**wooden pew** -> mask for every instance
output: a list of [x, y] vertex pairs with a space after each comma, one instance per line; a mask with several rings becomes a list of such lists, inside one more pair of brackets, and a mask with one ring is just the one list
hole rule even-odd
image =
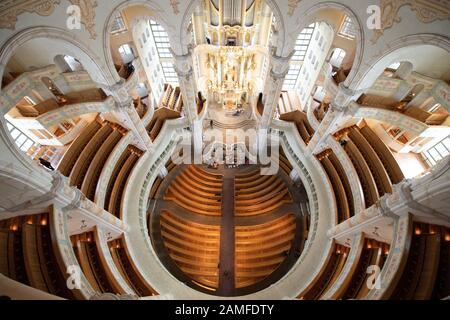
[[164, 197], [165, 200], [171, 201], [184, 208], [194, 214], [197, 214], [213, 216], [220, 216], [221, 212], [221, 208], [222, 176], [213, 174], [191, 165], [178, 175], [168, 188]]
[[236, 248], [235, 259], [236, 263], [235, 276], [235, 284], [236, 288], [242, 288], [252, 285], [261, 281], [274, 272], [285, 259], [292, 246], [296, 228], [295, 216], [292, 214], [287, 214], [279, 218], [263, 224], [247, 226], [236, 226], [235, 233], [235, 244]]
[[340, 223], [350, 218], [351, 217], [350, 210], [349, 202], [344, 185], [336, 169], [332, 163], [329, 158], [332, 152], [331, 150], [326, 150], [326, 151], [316, 156], [321, 163], [327, 175], [333, 189], [333, 192], [337, 208], [337, 223]]
[[122, 153], [122, 154], [119, 158], [111, 174], [106, 191], [105, 196], [104, 205], [104, 209], [108, 211], [109, 209], [109, 205], [111, 197], [115, 182], [116, 181], [119, 174], [125, 163], [130, 156], [131, 154], [129, 147]]
[[108, 211], [112, 214], [121, 219], [122, 217], [122, 201], [125, 189], [129, 176], [140, 156], [138, 152], [131, 150], [131, 154], [125, 162], [123, 166], [120, 170], [116, 178], [112, 189], [111, 194], [109, 201]]
[[274, 175], [270, 176], [261, 176], [259, 171], [255, 170], [252, 175], [236, 176], [235, 181], [235, 192], [236, 196], [235, 207], [235, 216], [248, 216], [264, 214], [274, 210], [286, 203], [291, 203], [292, 201], [288, 188], [279, 177]]
[[90, 164], [98, 151], [102, 145], [108, 138], [113, 131], [112, 127], [106, 122], [101, 129], [97, 131], [97, 132], [92, 138], [81, 152], [69, 176], [69, 182], [71, 186], [75, 186], [80, 189], [81, 189], [83, 181]]
[[214, 225], [206, 225], [192, 222], [177, 216], [167, 211], [163, 211], [160, 218], [161, 232], [164, 244], [170, 256], [177, 266], [194, 281], [213, 289], [218, 288], [219, 277], [218, 273], [220, 234], [220, 226]]
[[80, 134], [71, 144], [58, 164], [57, 169], [64, 175], [68, 177], [71, 173], [72, 169], [81, 153], [88, 143], [101, 127], [101, 125], [98, 121], [94, 121], [86, 127]]
[[92, 201], [94, 201], [95, 193], [98, 181], [103, 168], [107, 160], [114, 148], [119, 142], [124, 135], [119, 129], [114, 129], [112, 133], [108, 137], [98, 150], [90, 163], [82, 184], [81, 189], [82, 193], [86, 195], [86, 197]]
[[27, 217], [29, 220], [21, 226], [21, 230], [23, 253], [24, 262], [29, 285], [37, 289], [62, 297], [70, 299], [74, 298], [73, 293], [66, 287], [66, 270], [60, 270], [54, 251], [54, 240], [47, 224], [48, 218], [46, 213], [41, 215], [35, 215]]
[[124, 239], [117, 239], [109, 242], [111, 253], [113, 260], [117, 267], [119, 271], [132, 289], [141, 297], [152, 296], [158, 293], [146, 282], [142, 276], [137, 270], [129, 255]]
[[403, 271], [402, 276], [396, 288], [390, 299], [411, 300], [425, 300], [431, 298], [438, 278], [441, 239], [441, 229], [435, 226], [421, 223], [414, 223], [414, 233], [412, 239], [408, 257], [405, 268]]
[[367, 295], [370, 289], [367, 284], [369, 277], [374, 273], [367, 273], [368, 267], [371, 266], [377, 266], [381, 270], [386, 260], [389, 249], [389, 245], [370, 239], [366, 239], [364, 249], [363, 247], [362, 253], [355, 272], [346, 290], [342, 295], [342, 299], [362, 299]]
[[314, 130], [310, 124], [307, 118], [307, 116], [304, 112], [299, 110], [295, 110], [281, 115], [280, 120], [291, 122], [295, 123], [295, 124], [300, 135], [306, 144], [308, 144], [314, 134]]
[[363, 155], [366, 162], [370, 169], [376, 183], [379, 195], [382, 196], [387, 193], [392, 193], [392, 184], [388, 174], [382, 162], [375, 151], [369, 143], [361, 133], [357, 127], [352, 127], [348, 135], [348, 136], [356, 146]]
[[338, 277], [342, 270], [346, 262], [349, 252], [349, 248], [347, 247], [336, 244], [334, 244], [334, 248], [331, 254], [328, 258], [325, 268], [319, 277], [315, 282], [311, 288], [300, 298], [307, 300], [318, 300], [334, 283]]
[[101, 257], [101, 253], [96, 244], [94, 232], [87, 232], [85, 233], [71, 236], [71, 240], [73, 245], [76, 256], [84, 274], [94, 289], [99, 292], [106, 293], [123, 293], [121, 290], [114, 286], [111, 280], [111, 274], [109, 277], [107, 271], [108, 269], [105, 265], [104, 258]]
[[376, 152], [383, 164], [390, 178], [392, 184], [396, 184], [400, 182], [404, 179], [404, 175], [391, 151], [390, 150], [377, 135], [369, 126], [366, 125], [359, 129], [361, 133], [369, 143]]
[[353, 142], [352, 140], [348, 139], [343, 148], [344, 148], [355, 168], [360, 182], [362, 187], [365, 201], [366, 209], [376, 203], [379, 198], [378, 188], [368, 165], [364, 157]]

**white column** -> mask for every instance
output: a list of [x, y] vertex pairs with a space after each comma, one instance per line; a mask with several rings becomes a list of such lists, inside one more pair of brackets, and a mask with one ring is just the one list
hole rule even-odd
[[180, 90], [183, 100], [184, 112], [189, 122], [191, 130], [194, 155], [194, 163], [201, 163], [201, 157], [203, 146], [203, 128], [198, 116], [196, 98], [197, 94], [197, 90], [193, 72], [192, 53], [190, 50], [186, 55], [176, 55], [173, 51], [172, 53], [175, 59], [175, 69], [177, 73], [179, 81]]

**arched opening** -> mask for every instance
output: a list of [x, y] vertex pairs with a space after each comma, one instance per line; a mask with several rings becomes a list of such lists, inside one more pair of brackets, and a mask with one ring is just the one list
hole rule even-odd
[[[439, 98], [436, 92], [440, 90], [446, 91], [450, 66], [450, 52], [433, 45], [422, 44], [402, 47], [386, 54], [375, 63], [362, 81], [367, 84], [371, 82], [368, 90], [358, 99], [358, 103], [368, 110], [365, 120], [368, 124], [391, 150], [397, 159], [400, 166], [407, 177], [413, 177], [428, 169], [428, 165], [435, 165], [434, 161], [427, 161], [430, 157], [429, 149], [434, 150], [433, 146], [437, 145], [450, 134], [448, 127], [450, 120], [447, 102]], [[368, 114], [376, 109], [377, 113]], [[362, 117], [365, 112], [361, 112]]]
[[[91, 76], [92, 61], [88, 63], [90, 68], [86, 68], [81, 62], [87, 59], [81, 48], [64, 42], [55, 38], [40, 38], [34, 37], [15, 48], [14, 52], [9, 52], [3, 76], [3, 83], [2, 94], [10, 97], [4, 107], [6, 111], [4, 115], [7, 132], [20, 150], [33, 160], [44, 163], [49, 167], [56, 168], [58, 162], [66, 150], [68, 145], [74, 140], [84, 127], [96, 117], [98, 113], [90, 104], [104, 101], [107, 97]], [[79, 105], [74, 110], [70, 107], [75, 104]], [[97, 77], [102, 75], [96, 70]]]

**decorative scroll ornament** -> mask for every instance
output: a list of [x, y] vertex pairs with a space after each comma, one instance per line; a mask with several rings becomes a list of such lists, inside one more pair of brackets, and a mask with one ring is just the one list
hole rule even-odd
[[179, 7], [178, 7], [180, 2], [177, 0], [170, 0], [170, 3], [172, 7], [173, 11], [175, 15], [178, 15], [180, 11], [179, 12]]
[[401, 18], [398, 14], [399, 9], [406, 5], [410, 6], [412, 11], [416, 11], [416, 18], [423, 23], [430, 23], [436, 20], [446, 20], [450, 19], [450, 2], [446, 0], [380, 0], [381, 14], [381, 29], [375, 30], [371, 42], [376, 43], [385, 30], [391, 28], [396, 23], [401, 23]]
[[95, 30], [95, 9], [98, 5], [97, 0], [70, 0], [72, 4], [77, 6], [80, 8], [81, 18], [80, 16], [81, 20], [80, 22], [84, 25], [86, 29], [90, 34], [90, 38], [94, 40], [97, 38], [97, 34]]
[[17, 17], [21, 14], [27, 12], [32, 13], [36, 13], [42, 16], [48, 16], [52, 14], [56, 6], [56, 5], [60, 4], [60, 0], [48, 0], [44, 1], [40, 0], [24, 0], [20, 1], [14, 0], [8, 0], [4, 1], [0, 1], [0, 28], [15, 29], [15, 25], [17, 21]]
[[301, 0], [289, 0], [288, 3], [288, 15], [291, 16], [293, 15], [297, 7]]

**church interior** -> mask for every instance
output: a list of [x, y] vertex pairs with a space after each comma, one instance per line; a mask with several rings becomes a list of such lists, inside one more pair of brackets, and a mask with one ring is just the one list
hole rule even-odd
[[447, 1], [255, 0], [108, 0], [0, 0], [0, 297], [13, 300], [219, 300], [223, 299], [282, 300], [450, 300], [450, 6]]

